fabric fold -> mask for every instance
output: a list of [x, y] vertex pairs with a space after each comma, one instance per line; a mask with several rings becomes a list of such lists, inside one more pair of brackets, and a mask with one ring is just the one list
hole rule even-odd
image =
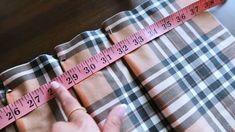
[[[151, 100], [142, 87], [142, 85], [137, 81], [135, 76], [130, 72], [124, 61], [119, 60], [107, 67], [95, 73], [91, 76], [74, 86], [74, 88], [81, 102], [99, 125], [101, 128], [107, 116], [107, 115], [111, 108], [120, 103], [124, 103], [128, 105], [128, 114], [124, 121], [122, 131], [149, 131], [147, 130], [159, 131], [163, 130], [165, 131], [170, 130], [170, 126], [165, 121], [162, 117], [158, 110], [151, 104]], [[62, 66], [65, 71], [73, 67], [88, 58], [106, 48], [110, 47], [111, 44], [105, 32], [100, 29], [96, 29], [98, 30], [84, 32], [74, 38], [70, 41], [66, 43], [57, 46], [55, 49], [61, 61]]]
[[[53, 57], [49, 55], [43, 54], [29, 62], [9, 69], [5, 71], [0, 74], [0, 78], [3, 82], [4, 85], [8, 92], [6, 95], [7, 102], [10, 104], [24, 95], [40, 87], [39, 86], [51, 81], [55, 77], [63, 73], [58, 60]], [[60, 106], [60, 105], [56, 99], [52, 99], [52, 100], [36, 109], [30, 113], [16, 121], [17, 131], [27, 132], [32, 131], [36, 132], [37, 131], [50, 131], [51, 127], [54, 122], [59, 121], [67, 120]]]
[[[235, 39], [224, 27], [220, 25], [210, 13], [206, 12], [199, 15], [161, 36], [155, 39], [129, 54], [123, 57], [132, 72], [133, 72], [156, 105], [175, 131], [235, 131], [235, 106], [234, 102], [235, 96], [234, 83], [235, 85], [234, 70], [234, 57]], [[122, 40], [128, 36], [145, 27], [152, 24], [158, 20], [171, 14], [196, 1], [194, 0], [189, 1], [175, 0], [150, 0], [130, 11], [122, 12], [117, 14], [105, 21], [103, 25], [111, 40], [115, 43]]]

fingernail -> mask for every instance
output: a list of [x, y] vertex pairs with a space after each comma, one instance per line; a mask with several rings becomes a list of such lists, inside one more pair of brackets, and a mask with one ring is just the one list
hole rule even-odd
[[52, 84], [51, 85], [53, 89], [56, 89], [60, 87], [60, 84], [58, 82], [54, 81], [50, 83]]
[[118, 113], [116, 114], [120, 115], [118, 116], [122, 118], [126, 116], [127, 114], [127, 105], [126, 104], [122, 104], [118, 106], [118, 112], [117, 110]]

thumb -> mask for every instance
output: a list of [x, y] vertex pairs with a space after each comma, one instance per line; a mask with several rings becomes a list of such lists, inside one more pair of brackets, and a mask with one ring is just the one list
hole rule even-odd
[[120, 104], [122, 105], [118, 105], [112, 109], [112, 110], [109, 114], [105, 123], [103, 127], [103, 132], [111, 132], [109, 131], [116, 132], [120, 132], [121, 127], [123, 118], [126, 116], [127, 112], [127, 105], [125, 104]]

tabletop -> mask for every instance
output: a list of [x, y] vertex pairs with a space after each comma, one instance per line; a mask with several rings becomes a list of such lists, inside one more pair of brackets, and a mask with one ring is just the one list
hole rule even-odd
[[[0, 42], [1, 46], [0, 51], [0, 72], [11, 67], [27, 62], [41, 54], [55, 54], [54, 47], [57, 45], [68, 41], [78, 34], [83, 31], [95, 29], [99, 28], [104, 20], [121, 11], [130, 9], [147, 0], [76, 0], [39, 0], [35, 1], [29, 0], [0, 0]], [[230, 30], [233, 35], [235, 35], [235, 26], [232, 25], [235, 23], [235, 16], [231, 13], [235, 11], [235, 0], [227, 0], [224, 5], [211, 10], [211, 11], [221, 23]]]

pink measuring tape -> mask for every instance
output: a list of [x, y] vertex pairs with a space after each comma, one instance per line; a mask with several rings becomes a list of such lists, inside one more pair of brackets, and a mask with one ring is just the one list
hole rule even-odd
[[[224, 0], [200, 0], [160, 20], [153, 24], [142, 29], [110, 47], [91, 57], [86, 60], [60, 75], [53, 79], [53, 81], [57, 81], [64, 85], [68, 89], [77, 84], [86, 78], [117, 60], [148, 42], [161, 35], [167, 32], [188, 20], [208, 9], [224, 2]], [[51, 88], [50, 82], [41, 86], [37, 89], [25, 95], [19, 99], [15, 101], [15, 102], [1, 108], [0, 109], [0, 129], [1, 129], [18, 119], [32, 111], [38, 107], [46, 103], [51, 99], [55, 97], [55, 96]]]

